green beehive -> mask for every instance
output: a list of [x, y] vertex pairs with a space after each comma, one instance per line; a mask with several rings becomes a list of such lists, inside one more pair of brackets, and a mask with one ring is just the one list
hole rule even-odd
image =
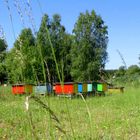
[[97, 82], [93, 82], [93, 91], [97, 91], [97, 85], [98, 83]]
[[78, 83], [74, 83], [74, 90], [75, 94], [78, 93]]
[[103, 84], [97, 84], [97, 91], [102, 92], [103, 90]]
[[87, 84], [85, 83], [83, 83], [83, 93], [86, 93], [87, 91]]
[[97, 86], [97, 91], [102, 92], [108, 91], [107, 90], [107, 84], [105, 83], [98, 83]]

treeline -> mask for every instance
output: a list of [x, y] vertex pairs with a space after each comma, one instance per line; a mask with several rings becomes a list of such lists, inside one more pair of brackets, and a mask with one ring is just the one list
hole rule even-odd
[[81, 13], [78, 18], [75, 24], [72, 34], [67, 33], [66, 29], [61, 23], [61, 19], [60, 15], [56, 14], [51, 18], [46, 14], [42, 17], [40, 26], [38, 31], [34, 35], [29, 27], [22, 30], [20, 34], [17, 38], [12, 48], [7, 52], [7, 45], [5, 39], [0, 39], [0, 81], [8, 81], [11, 83], [21, 83], [48, 82], [52, 83], [58, 81], [87, 81], [100, 79], [99, 73], [100, 69], [104, 69], [107, 59], [107, 54], [108, 34], [107, 27], [101, 17], [96, 14], [94, 10], [90, 12]]
[[121, 85], [123, 86], [128, 85], [132, 86], [139, 87], [140, 81], [140, 67], [137, 65], [133, 65], [129, 66], [126, 70], [126, 67], [124, 66], [120, 66], [119, 69], [113, 70], [107, 70], [105, 71], [106, 79], [108, 79], [109, 83], [116, 85]]

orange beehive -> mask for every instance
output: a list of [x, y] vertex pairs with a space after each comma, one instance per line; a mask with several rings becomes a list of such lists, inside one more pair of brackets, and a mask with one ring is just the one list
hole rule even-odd
[[33, 91], [33, 86], [29, 84], [14, 84], [16, 85], [12, 85], [12, 93], [15, 94], [21, 94], [32, 93]]
[[74, 86], [73, 82], [68, 82], [66, 83], [65, 83], [61, 85], [61, 83], [55, 83], [55, 92], [57, 95], [62, 94], [74, 94]]

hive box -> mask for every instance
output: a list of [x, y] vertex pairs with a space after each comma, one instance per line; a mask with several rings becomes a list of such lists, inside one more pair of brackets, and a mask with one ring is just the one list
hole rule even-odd
[[83, 93], [87, 93], [88, 89], [86, 88], [88, 87], [87, 83], [83, 83], [82, 85], [83, 89]]
[[70, 94], [70, 95], [75, 93], [74, 90], [74, 83], [72, 82], [67, 82], [63, 84], [59, 83], [55, 83], [55, 92], [57, 95], [62, 94]]
[[16, 85], [12, 85], [12, 93], [15, 94], [23, 94], [30, 93], [30, 95], [33, 91], [33, 85], [29, 84], [14, 84]]
[[35, 93], [38, 94], [42, 94], [51, 93], [52, 91], [52, 86], [48, 84], [43, 84], [35, 86]]
[[97, 86], [97, 91], [99, 92], [103, 92], [107, 91], [107, 84], [105, 83], [98, 83]]
[[123, 93], [124, 91], [124, 87], [109, 87], [108, 89], [108, 93], [112, 94], [113, 93]]
[[78, 93], [82, 93], [83, 91], [83, 87], [82, 83], [78, 83]]

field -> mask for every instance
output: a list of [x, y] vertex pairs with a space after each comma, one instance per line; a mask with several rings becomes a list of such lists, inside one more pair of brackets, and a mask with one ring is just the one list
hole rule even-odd
[[132, 140], [140, 139], [140, 89], [126, 88], [125, 93], [123, 94], [117, 94], [107, 95], [104, 97], [91, 97], [84, 100], [80, 97], [71, 99], [68, 98], [50, 97], [39, 96], [39, 98], [33, 97], [29, 99], [29, 111], [25, 110], [25, 102], [26, 96], [21, 96], [17, 95], [15, 96], [10, 93], [10, 87], [1, 87], [0, 92], [0, 140], [30, 140], [39, 139], [44, 140], [48, 139], [52, 140], [53, 139], [60, 140], [71, 139], [82, 140], [99, 139], [110, 140], [115, 139], [120, 140], [124, 139], [125, 140], [131, 139]]

